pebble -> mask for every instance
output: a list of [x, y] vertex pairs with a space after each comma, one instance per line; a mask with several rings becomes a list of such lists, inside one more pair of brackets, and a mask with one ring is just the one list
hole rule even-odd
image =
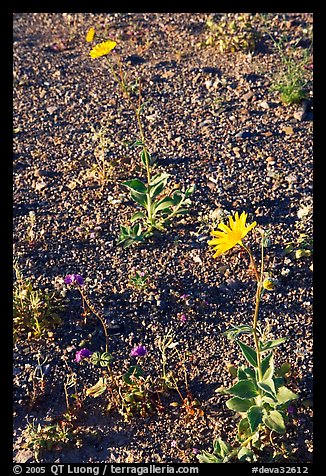
[[248, 101], [253, 100], [253, 99], [255, 95], [255, 93], [251, 91], [249, 91], [243, 95], [242, 98], [246, 101]]

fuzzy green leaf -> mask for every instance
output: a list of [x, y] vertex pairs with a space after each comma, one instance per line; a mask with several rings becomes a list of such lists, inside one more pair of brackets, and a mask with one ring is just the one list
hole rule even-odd
[[291, 390], [284, 386], [282, 386], [278, 388], [276, 395], [277, 400], [279, 404], [287, 403], [288, 402], [294, 400], [298, 398], [298, 395], [291, 391]]
[[260, 346], [260, 351], [263, 352], [267, 351], [280, 345], [285, 342], [288, 338], [289, 337], [285, 337], [274, 340], [267, 341], [265, 342], [259, 342]]
[[100, 378], [96, 384], [86, 390], [86, 394], [87, 396], [91, 396], [95, 398], [99, 396], [103, 393], [104, 393], [107, 387], [106, 386], [106, 379], [104, 378]]
[[268, 380], [272, 378], [274, 373], [274, 364], [273, 355], [274, 354], [270, 353], [262, 360], [261, 364], [261, 368], [263, 377], [263, 381]]
[[252, 433], [250, 427], [249, 421], [247, 417], [245, 417], [239, 422], [238, 429], [237, 439], [241, 442], [247, 439]]
[[254, 452], [251, 450], [245, 447], [243, 447], [239, 450], [238, 454], [238, 458], [240, 461], [251, 462], [254, 460]]
[[242, 342], [238, 340], [236, 340], [242, 351], [242, 352], [246, 359], [252, 366], [257, 367], [257, 355], [254, 349], [253, 349]]
[[147, 190], [147, 189], [144, 183], [141, 181], [137, 179], [133, 179], [121, 183], [121, 185], [122, 185], [130, 189], [131, 190], [141, 194], [146, 194]]
[[282, 415], [278, 410], [273, 410], [263, 417], [263, 423], [270, 429], [279, 433], [285, 433], [285, 429], [286, 431], [284, 420]]
[[272, 378], [259, 382], [257, 382], [258, 387], [262, 389], [266, 393], [272, 396], [273, 397], [277, 396], [276, 395], [275, 385], [273, 380]]
[[168, 208], [173, 205], [173, 201], [172, 199], [168, 197], [164, 197], [156, 203], [153, 204], [153, 216], [155, 216], [156, 215], [158, 211], [164, 210]]
[[220, 438], [219, 438], [215, 440], [213, 444], [213, 453], [223, 458], [228, 454], [230, 450], [230, 446], [226, 443]]
[[226, 402], [226, 406], [231, 410], [233, 410], [237, 412], [246, 412], [254, 403], [255, 402], [251, 399], [246, 399], [237, 397], [233, 397]]
[[132, 223], [137, 220], [140, 219], [141, 219], [145, 218], [145, 214], [143, 212], [137, 211], [139, 212], [135, 212], [130, 219], [131, 224]]
[[227, 390], [227, 393], [241, 398], [248, 399], [252, 398], [258, 395], [258, 392], [254, 384], [251, 380], [241, 380], [238, 382], [233, 386]]
[[251, 431], [254, 432], [257, 430], [259, 424], [262, 423], [263, 412], [263, 408], [259, 406], [255, 405], [254, 405], [247, 411], [247, 415], [249, 422]]

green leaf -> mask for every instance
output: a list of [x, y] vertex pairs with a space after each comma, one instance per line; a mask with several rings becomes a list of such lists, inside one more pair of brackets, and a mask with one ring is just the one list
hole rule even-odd
[[291, 391], [291, 390], [284, 386], [280, 386], [282, 387], [279, 387], [276, 394], [276, 398], [278, 402], [278, 403], [282, 404], [294, 400], [298, 398], [298, 395]]
[[242, 352], [246, 359], [252, 366], [257, 367], [257, 356], [255, 350], [248, 346], [242, 342], [238, 340], [236, 340], [242, 351]]
[[253, 328], [251, 326], [247, 325], [241, 325], [239, 326], [233, 326], [229, 329], [222, 334], [227, 335], [228, 338], [233, 339], [242, 334], [250, 334], [253, 332]]
[[106, 367], [110, 365], [110, 364], [114, 359], [112, 355], [107, 352], [101, 353], [97, 351], [98, 352], [94, 352], [91, 357], [91, 362], [95, 365], [99, 365], [103, 367]]
[[197, 457], [198, 461], [201, 463], [222, 463], [222, 460], [223, 459], [219, 458], [213, 454], [206, 451], [203, 451], [202, 454], [198, 454]]
[[291, 368], [291, 364], [288, 362], [284, 362], [281, 366], [280, 368], [275, 370], [275, 375], [282, 377], [283, 377], [290, 372]]
[[171, 174], [169, 174], [164, 172], [159, 174], [158, 174], [152, 178], [150, 182], [150, 186], [158, 185], [159, 184], [165, 181], [169, 178]]
[[238, 374], [238, 370], [236, 366], [232, 364], [228, 364], [227, 367], [228, 372], [230, 373], [233, 378], [236, 378]]
[[130, 194], [131, 196], [134, 201], [139, 204], [145, 208], [147, 208], [147, 203], [148, 203], [146, 194], [141, 194], [132, 190], [131, 189]]
[[141, 160], [144, 166], [147, 167], [149, 165], [151, 165], [152, 159], [151, 161], [151, 156], [147, 150], [143, 150], [141, 153], [140, 158], [141, 156]]
[[155, 216], [158, 211], [166, 209], [173, 205], [173, 201], [172, 199], [168, 197], [164, 197], [156, 203], [153, 204], [153, 216]]
[[104, 378], [100, 378], [96, 384], [86, 390], [86, 394], [87, 396], [91, 396], [95, 398], [99, 396], [106, 391], [106, 379]]
[[238, 459], [241, 461], [252, 462], [254, 458], [254, 454], [253, 451], [245, 447], [243, 447], [239, 450], [238, 455]]
[[213, 453], [220, 456], [222, 458], [223, 458], [228, 454], [230, 450], [230, 446], [226, 443], [220, 438], [219, 438], [215, 440], [213, 444]]
[[270, 353], [262, 360], [261, 364], [261, 368], [263, 377], [263, 381], [268, 380], [273, 377], [274, 371], [274, 366], [273, 355], [274, 354]]
[[250, 427], [249, 421], [247, 417], [245, 417], [239, 422], [238, 429], [237, 439], [241, 442], [247, 439], [252, 433]]
[[276, 398], [265, 395], [261, 398], [262, 403], [266, 403], [271, 406], [274, 407], [279, 403], [277, 402]]
[[247, 415], [249, 422], [251, 431], [254, 432], [256, 431], [260, 423], [262, 423], [263, 412], [263, 408], [260, 406], [254, 405], [247, 411]]
[[231, 410], [233, 410], [237, 412], [246, 412], [254, 403], [255, 402], [251, 399], [246, 399], [237, 397], [233, 397], [226, 402], [226, 406]]
[[145, 218], [145, 214], [143, 212], [137, 211], [139, 212], [135, 212], [130, 219], [131, 224], [132, 223], [137, 220], [140, 219], [141, 219]]
[[141, 194], [145, 194], [147, 193], [147, 189], [143, 182], [137, 179], [133, 179], [121, 183], [121, 185], [122, 185], [130, 189], [131, 190]]
[[277, 396], [276, 395], [275, 385], [273, 379], [271, 378], [260, 382], [258, 381], [257, 383], [258, 387], [262, 389], [266, 393], [272, 396], [273, 397]]
[[238, 375], [237, 373], [238, 380], [246, 380], [248, 377], [243, 367], [239, 367], [238, 370]]
[[285, 342], [288, 338], [289, 337], [285, 337], [274, 340], [272, 340], [264, 342], [259, 341], [260, 347], [260, 351], [263, 352], [267, 351], [280, 345]]
[[158, 175], [150, 182], [150, 186], [149, 191], [150, 197], [154, 198], [158, 196], [163, 190], [166, 186], [168, 178], [169, 178], [170, 174], [164, 173]]
[[263, 423], [270, 429], [279, 433], [285, 433], [285, 429], [286, 431], [284, 420], [282, 415], [279, 411], [275, 410], [272, 410], [271, 412], [263, 417]]
[[195, 189], [195, 185], [190, 186], [187, 190], [186, 188], [185, 195], [187, 197], [194, 193]]
[[258, 395], [258, 392], [254, 384], [251, 380], [241, 380], [238, 382], [233, 386], [227, 390], [227, 393], [246, 399], [249, 398], [249, 399], [254, 397]]

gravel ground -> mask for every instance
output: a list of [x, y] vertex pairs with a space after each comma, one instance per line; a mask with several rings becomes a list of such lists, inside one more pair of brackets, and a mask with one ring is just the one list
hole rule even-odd
[[[156, 339], [172, 327], [179, 348], [187, 354], [188, 383], [191, 394], [199, 400], [203, 413], [189, 419], [185, 410], [169, 405], [179, 397], [172, 391], [164, 397], [163, 410], [147, 417], [125, 421], [116, 412], [105, 413], [105, 399], [86, 397], [77, 418], [81, 443], [63, 447], [60, 451], [43, 451], [40, 457], [43, 462], [196, 462], [195, 448], [210, 450], [213, 439], [218, 436], [233, 441], [237, 420], [225, 405], [226, 398], [214, 391], [233, 382], [225, 364], [241, 362], [238, 350], [222, 333], [231, 325], [251, 322], [254, 304], [254, 283], [248, 268], [248, 260], [235, 249], [215, 261], [206, 243], [215, 220], [245, 209], [249, 219], [270, 230], [272, 243], [268, 251], [268, 267], [279, 282], [276, 290], [264, 297], [261, 319], [269, 324], [272, 338], [290, 337], [276, 354], [278, 362], [290, 361], [293, 371], [288, 385], [300, 395], [284, 438], [294, 462], [310, 462], [312, 458], [312, 258], [283, 254], [286, 242], [296, 242], [301, 233], [312, 234], [312, 97], [303, 104], [286, 106], [270, 88], [272, 78], [281, 67], [280, 58], [266, 32], [261, 35], [255, 52], [221, 53], [216, 46], [201, 46], [207, 35], [205, 23], [210, 14], [197, 13], [104, 14], [24, 13], [14, 14], [14, 253], [24, 277], [29, 278], [37, 289], [61, 292], [65, 307], [60, 314], [62, 322], [47, 338], [27, 338], [27, 332], [18, 336], [14, 350], [14, 462], [36, 462], [33, 450], [25, 447], [27, 419], [45, 424], [65, 412], [64, 383], [68, 365], [76, 373], [78, 392], [98, 381], [99, 371], [73, 361], [81, 345], [96, 351], [105, 342], [96, 318], [81, 319], [81, 301], [76, 291], [66, 292], [61, 280], [68, 274], [77, 273], [85, 277], [87, 291], [97, 309], [105, 314], [110, 336], [110, 349], [119, 365], [128, 369], [131, 346], [143, 343], [148, 351], [144, 365], [152, 375], [159, 372], [160, 358]], [[141, 76], [143, 99], [148, 101], [143, 119], [147, 138], [160, 169], [171, 174], [170, 185], [196, 186], [189, 217], [175, 220], [168, 232], [135, 247], [124, 249], [115, 245], [121, 227], [135, 210], [121, 182], [140, 175], [136, 151], [126, 145], [136, 137], [135, 121], [116, 85], [104, 59], [91, 60], [85, 34], [91, 26], [109, 32], [131, 77]], [[312, 27], [311, 13], [257, 15], [251, 19], [257, 31], [267, 28], [271, 35], [286, 34], [289, 42], [306, 47], [308, 33]], [[97, 124], [109, 128], [109, 156], [115, 165], [110, 180], [104, 188], [86, 175], [95, 160], [91, 126]], [[133, 269], [144, 270], [150, 277], [150, 285], [145, 293], [131, 288], [129, 278]], [[34, 396], [31, 378], [38, 364], [37, 354], [44, 363], [44, 390]], [[31, 212], [36, 213], [33, 240], [28, 239]], [[252, 232], [254, 253], [259, 255], [259, 235]], [[97, 232], [90, 237], [79, 230], [86, 224]], [[186, 395], [184, 381], [179, 388]], [[169, 364], [177, 369], [177, 359]]]

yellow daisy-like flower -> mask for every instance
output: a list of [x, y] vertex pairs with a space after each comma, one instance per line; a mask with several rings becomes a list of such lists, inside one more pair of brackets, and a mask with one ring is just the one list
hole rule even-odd
[[215, 258], [221, 255], [228, 250], [232, 248], [237, 244], [242, 245], [242, 240], [247, 234], [251, 230], [258, 224], [254, 222], [250, 225], [246, 225], [247, 213], [243, 212], [240, 217], [236, 211], [234, 219], [230, 216], [229, 219], [229, 227], [221, 222], [218, 226], [218, 228], [223, 231], [212, 231], [211, 234], [215, 237], [207, 243], [215, 248], [216, 253], [212, 256]]
[[94, 28], [90, 28], [88, 32], [87, 31], [86, 40], [88, 42], [92, 42], [94, 38], [95, 34], [95, 30]]
[[106, 55], [115, 47], [117, 43], [116, 42], [111, 40], [106, 41], [98, 44], [94, 46], [94, 48], [90, 51], [90, 55], [92, 58], [96, 58], [101, 57]]
[[269, 278], [265, 278], [263, 282], [263, 288], [270, 291], [274, 290], [276, 284], [276, 280], [272, 278], [268, 277]]

